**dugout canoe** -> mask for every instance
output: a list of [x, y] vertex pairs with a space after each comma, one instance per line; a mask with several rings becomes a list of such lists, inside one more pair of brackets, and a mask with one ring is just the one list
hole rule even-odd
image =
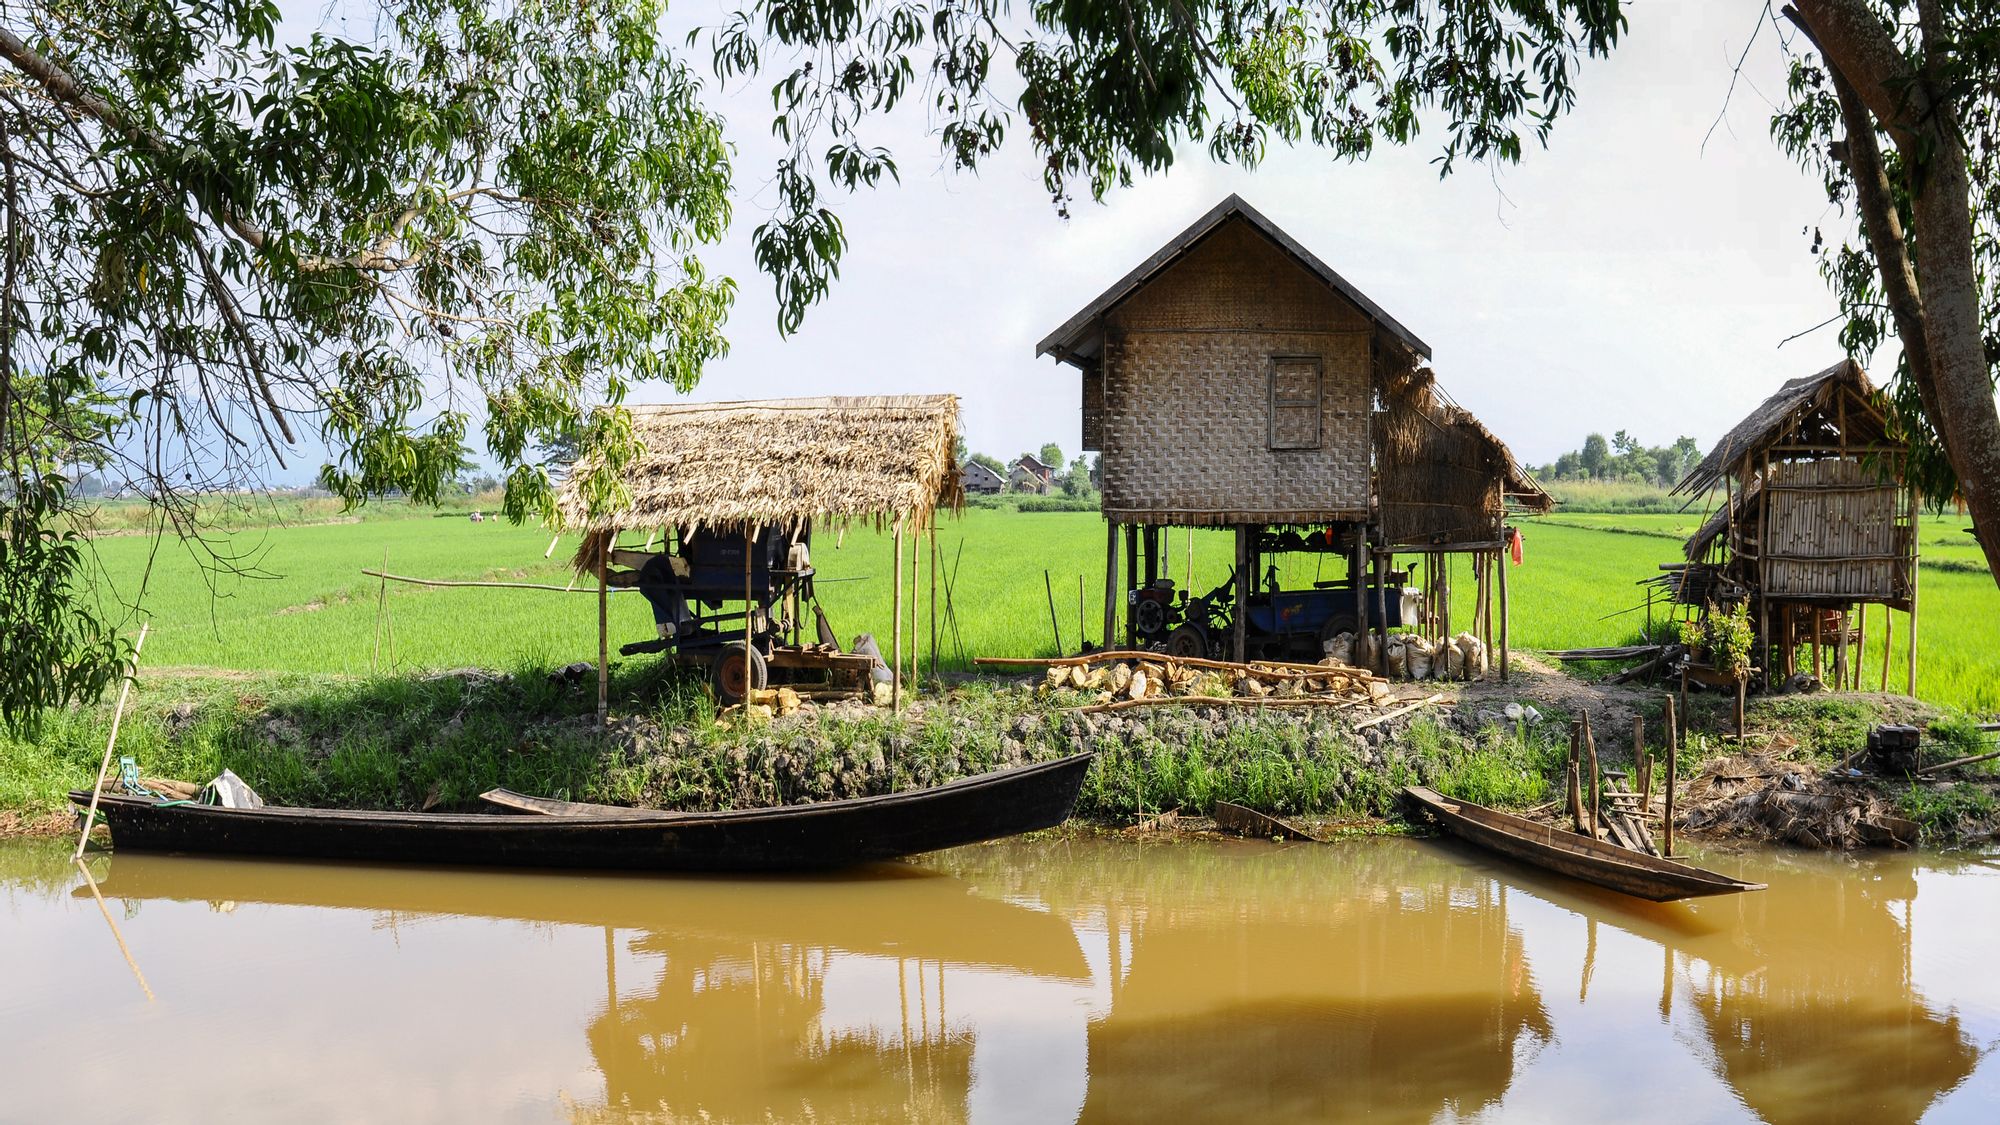
[[1660, 902], [1765, 889], [1765, 884], [1751, 883], [1700, 868], [1649, 855], [1468, 802], [1449, 799], [1423, 786], [1408, 786], [1403, 791], [1405, 798], [1446, 832], [1511, 858], [1632, 896]]
[[[273, 807], [235, 809], [105, 793], [98, 801], [115, 849], [434, 864], [702, 872], [745, 872], [826, 870], [995, 839], [1054, 826], [1068, 818], [1091, 760], [1088, 752], [1044, 763], [973, 776], [924, 790], [812, 804], [706, 813], [647, 812], [601, 808], [564, 815], [436, 814]], [[76, 790], [68, 795], [80, 807], [89, 805], [90, 793]]]

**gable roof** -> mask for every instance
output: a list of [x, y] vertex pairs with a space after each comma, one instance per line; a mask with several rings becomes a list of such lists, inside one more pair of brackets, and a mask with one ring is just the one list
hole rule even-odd
[[1377, 328], [1387, 332], [1421, 358], [1431, 358], [1430, 346], [1407, 329], [1365, 295], [1236, 194], [1231, 194], [1036, 345], [1036, 357], [1047, 355], [1079, 366], [1098, 355], [1103, 344], [1101, 318], [1114, 306], [1153, 280], [1231, 218], [1240, 218], [1334, 292], [1361, 310]]
[[960, 465], [961, 473], [976, 475], [982, 473], [996, 481], [1004, 481], [1004, 477], [989, 466], [981, 462], [968, 459]]
[[558, 524], [562, 529], [601, 532], [623, 528], [674, 527], [737, 532], [764, 525], [790, 526], [822, 519], [922, 520], [938, 507], [957, 507], [963, 494], [953, 455], [958, 426], [956, 397], [949, 395], [832, 397], [629, 407], [633, 435], [644, 448], [622, 471], [630, 501], [619, 511], [590, 515], [581, 487], [591, 465], [579, 461], [557, 496]]
[[1030, 454], [1022, 454], [1009, 468], [1027, 467], [1028, 471], [1044, 474], [1053, 473], [1053, 468], [1043, 463], [1036, 457]]

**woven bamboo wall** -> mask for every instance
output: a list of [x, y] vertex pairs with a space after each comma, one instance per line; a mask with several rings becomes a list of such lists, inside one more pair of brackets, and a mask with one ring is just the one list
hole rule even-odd
[[1850, 457], [1772, 464], [1768, 491], [1769, 521], [1762, 537], [1765, 553], [1765, 593], [1775, 597], [1842, 597], [1888, 600], [1904, 597], [1910, 539], [1897, 522], [1903, 494], [1897, 486], [1882, 483], [1876, 474]]
[[[1321, 521], [1365, 516], [1369, 498], [1371, 370], [1371, 327], [1367, 318], [1239, 220], [1226, 225], [1107, 316], [1101, 416], [1105, 514], [1113, 521], [1200, 524]], [[1320, 446], [1315, 449], [1271, 449], [1271, 369], [1274, 357], [1316, 357], [1320, 363]]]
[[1085, 370], [1082, 376], [1081, 444], [1084, 451], [1101, 451], [1103, 447], [1103, 412], [1104, 406], [1102, 364], [1096, 364]]

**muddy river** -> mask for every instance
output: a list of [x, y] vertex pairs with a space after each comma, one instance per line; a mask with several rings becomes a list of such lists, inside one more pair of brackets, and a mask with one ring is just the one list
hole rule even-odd
[[971, 848], [837, 878], [736, 880], [491, 872], [94, 854], [88, 881], [57, 841], [0, 842], [0, 1121], [493, 1120], [1134, 1122], [1389, 1120], [1896, 1122], [2000, 1121], [2000, 861], [1976, 857], [1705, 853], [1709, 866], [1771, 884], [1762, 894], [1657, 907], [1539, 877], [1444, 841], [1375, 840], [1325, 846], [1056, 840]]

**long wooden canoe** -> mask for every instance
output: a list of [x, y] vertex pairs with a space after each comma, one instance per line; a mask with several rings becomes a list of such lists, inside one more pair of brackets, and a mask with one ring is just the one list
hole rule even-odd
[[[437, 814], [271, 807], [235, 809], [104, 793], [98, 802], [118, 849], [496, 866], [732, 872], [823, 870], [984, 841], [1054, 826], [1068, 817], [1092, 758], [1086, 753], [1044, 763], [979, 775], [923, 790], [814, 804], [705, 813], [636, 813], [632, 810], [585, 812], [573, 815]], [[70, 792], [72, 803], [87, 807], [89, 792]]]
[[1657, 902], [1766, 889], [1765, 885], [1745, 881], [1618, 846], [1470, 803], [1449, 799], [1425, 787], [1409, 786], [1403, 790], [1405, 798], [1432, 818], [1443, 830], [1473, 843], [1527, 863], [1629, 895]]

